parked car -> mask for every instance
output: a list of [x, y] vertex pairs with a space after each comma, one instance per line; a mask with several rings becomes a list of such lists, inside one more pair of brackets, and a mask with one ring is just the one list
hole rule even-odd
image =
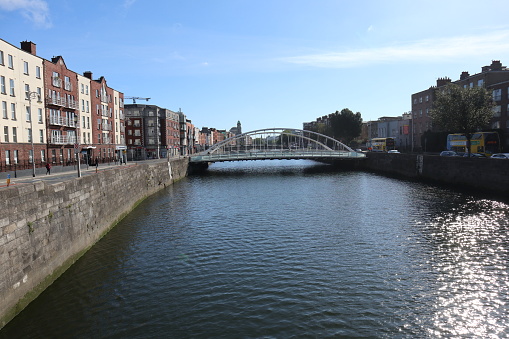
[[389, 150], [388, 153], [401, 153], [397, 150]]
[[509, 159], [509, 153], [496, 153], [492, 155], [491, 158], [500, 159]]
[[456, 152], [452, 151], [442, 151], [440, 154], [440, 156], [450, 157], [454, 156], [458, 156], [458, 154]]
[[466, 153], [462, 156], [465, 157], [470, 157], [483, 158], [487, 157], [483, 154], [475, 153], [470, 153], [470, 155], [467, 153]]

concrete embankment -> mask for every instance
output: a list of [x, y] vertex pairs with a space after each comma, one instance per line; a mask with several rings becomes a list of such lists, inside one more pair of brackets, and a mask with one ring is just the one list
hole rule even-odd
[[181, 158], [169, 162], [163, 161], [101, 171], [97, 174], [71, 179], [54, 184], [49, 184], [43, 181], [13, 186], [0, 190], [0, 199], [2, 205], [0, 215], [0, 329], [34, 299], [140, 202], [148, 196], [182, 178], [187, 175], [188, 158]]
[[372, 153], [368, 153], [366, 159], [358, 163], [357, 168], [386, 174], [431, 182], [455, 186], [462, 189], [468, 189], [490, 193], [492, 193], [503, 196], [509, 196], [509, 160], [478, 158], [452, 157], [441, 157], [437, 155], [402, 154]]

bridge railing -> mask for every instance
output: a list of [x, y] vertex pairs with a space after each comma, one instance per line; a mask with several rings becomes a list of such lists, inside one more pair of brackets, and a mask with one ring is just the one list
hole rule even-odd
[[287, 149], [283, 150], [271, 150], [265, 151], [257, 150], [222, 153], [202, 154], [190, 157], [191, 162], [210, 162], [223, 161], [246, 160], [278, 159], [298, 159], [343, 158], [364, 158], [365, 154], [356, 152], [338, 151], [314, 150], [290, 150]]

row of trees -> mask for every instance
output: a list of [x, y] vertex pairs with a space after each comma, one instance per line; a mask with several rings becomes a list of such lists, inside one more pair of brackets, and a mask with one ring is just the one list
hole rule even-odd
[[335, 113], [329, 114], [327, 124], [323, 122], [315, 124], [314, 128], [310, 128], [314, 132], [326, 135], [342, 142], [348, 145], [361, 134], [362, 122], [361, 112], [354, 113], [350, 109], [345, 108], [340, 111], [336, 111]]

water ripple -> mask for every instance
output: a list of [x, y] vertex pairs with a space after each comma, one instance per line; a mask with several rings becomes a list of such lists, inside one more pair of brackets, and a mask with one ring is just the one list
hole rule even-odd
[[362, 173], [330, 171], [306, 161], [276, 162], [259, 164], [214, 164], [206, 176], [187, 178], [146, 201], [105, 237], [0, 333], [1, 338], [73, 337], [142, 338], [164, 337], [185, 338], [274, 338], [401, 337], [505, 337], [509, 327], [507, 308], [509, 302], [508, 251], [509, 205], [435, 187]]

